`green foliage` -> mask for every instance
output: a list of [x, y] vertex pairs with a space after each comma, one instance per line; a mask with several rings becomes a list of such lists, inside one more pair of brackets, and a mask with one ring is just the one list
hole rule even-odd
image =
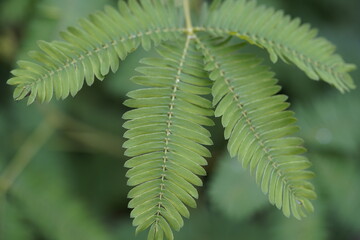
[[[176, 239], [179, 240], [203, 240], [201, 239], [214, 240], [222, 239], [229, 240], [234, 239], [234, 237], [239, 236], [244, 239], [261, 240], [270, 237], [266, 227], [266, 223], [261, 222], [261, 230], [259, 230], [259, 222], [251, 221], [244, 222], [234, 221], [233, 219], [229, 219], [218, 213], [210, 210], [203, 206], [193, 210], [191, 216], [179, 233], [176, 233]], [[133, 228], [130, 223], [123, 222], [118, 226], [117, 239], [128, 239], [145, 240], [147, 239], [146, 235], [141, 233], [136, 236], [136, 238], [133, 237]]]
[[134, 77], [133, 81], [149, 88], [132, 91], [127, 95], [131, 98], [124, 103], [127, 107], [138, 108], [124, 114], [123, 118], [130, 119], [122, 126], [129, 129], [123, 136], [130, 139], [122, 145], [127, 149], [125, 154], [133, 158], [127, 161], [125, 166], [131, 168], [127, 173], [128, 185], [135, 187], [129, 192], [129, 197], [133, 198], [129, 203], [129, 207], [133, 209], [131, 215], [134, 219], [133, 223], [139, 231], [150, 227], [149, 239], [162, 239], [164, 234], [167, 239], [173, 239], [172, 228], [178, 231], [184, 224], [181, 216], [189, 217], [189, 212], [185, 205], [196, 208], [196, 201], [192, 198], [198, 198], [198, 191], [191, 185], [202, 186], [202, 180], [196, 175], [206, 175], [205, 171], [201, 166], [207, 163], [204, 157], [211, 157], [210, 152], [200, 144], [211, 145], [210, 134], [202, 125], [212, 125], [213, 123], [207, 116], [212, 116], [211, 102], [198, 95], [210, 94], [210, 84], [203, 66], [202, 56], [196, 51], [195, 42], [188, 38], [171, 45], [166, 45], [159, 49], [160, 58], [147, 58], [140, 61], [147, 66], [136, 69], [145, 76]]
[[30, 228], [24, 224], [24, 222], [20, 213], [19, 209], [16, 209], [16, 206], [14, 206], [10, 203], [7, 201], [2, 201], [0, 204], [0, 238], [3, 239], [11, 239], [16, 240], [27, 239], [31, 240], [32, 238], [33, 240]]
[[[314, 162], [314, 168], [318, 174], [319, 182], [319, 186], [330, 207], [329, 214], [336, 217], [337, 223], [359, 231], [360, 229], [360, 221], [354, 209], [360, 209], [360, 190], [357, 185], [360, 181], [359, 172], [359, 157], [360, 153], [359, 149], [360, 133], [359, 129], [353, 126], [357, 126], [360, 118], [360, 108], [355, 104], [360, 102], [359, 92], [358, 90], [352, 94], [347, 95], [340, 98], [334, 94], [330, 94], [332, 101], [324, 101], [320, 98], [310, 106], [303, 105], [298, 107], [297, 110], [301, 114], [300, 124], [304, 130], [303, 135], [306, 140], [311, 143], [312, 148], [318, 149], [317, 153], [310, 156]], [[332, 182], [336, 178], [336, 183]], [[341, 128], [338, 127], [341, 122]], [[306, 107], [307, 113], [304, 112]], [[345, 118], [343, 116], [350, 116]]]
[[93, 13], [88, 19], [79, 20], [80, 27], [70, 27], [67, 32], [62, 32], [61, 36], [65, 41], [57, 41], [50, 43], [42, 41], [38, 43], [41, 50], [31, 52], [32, 61], [18, 61], [20, 68], [12, 71], [15, 77], [9, 80], [7, 84], [17, 85], [13, 97], [18, 100], [22, 99], [30, 93], [27, 104], [31, 104], [37, 97], [41, 102], [50, 101], [54, 93], [57, 98], [65, 99], [70, 93], [73, 97], [82, 87], [85, 80], [88, 85], [92, 85], [94, 81], [94, 76], [101, 81], [110, 69], [114, 72], [118, 69], [119, 59], [124, 60], [128, 53], [134, 51], [141, 43], [144, 49], [150, 49], [152, 40], [156, 44], [170, 38], [174, 39], [179, 31], [178, 24], [180, 17], [176, 8], [171, 5], [164, 5], [159, 2], [153, 3], [143, 0], [142, 7], [135, 1], [130, 1], [129, 6], [120, 0], [119, 5], [120, 13], [111, 7], [106, 7], [104, 12]]
[[33, 162], [31, 169], [20, 177], [14, 187], [13, 192], [13, 197], [19, 200], [16, 207], [21, 209], [24, 215], [23, 217], [31, 220], [38, 228], [42, 229], [42, 234], [48, 239], [52, 239], [67, 240], [72, 238], [81, 239], [107, 240], [112, 239], [105, 229], [101, 227], [93, 217], [88, 208], [80, 202], [78, 197], [72, 193], [66, 179], [64, 177], [63, 171], [66, 171], [64, 160], [50, 154], [43, 154], [42, 156], [38, 156], [36, 161]]
[[[359, 92], [358, 90], [350, 95], [342, 96], [338, 96], [334, 93], [328, 94], [328, 97], [332, 99], [332, 101], [322, 101], [322, 99], [318, 99], [310, 105], [306, 104], [299, 106], [296, 110], [297, 113], [302, 116], [301, 120], [299, 123], [301, 128], [303, 129], [302, 134], [310, 146], [319, 148], [328, 149], [338, 152], [350, 153], [359, 152], [360, 128], [352, 127], [358, 124], [360, 117], [360, 108], [355, 103], [360, 102]], [[341, 128], [339, 127], [339, 123], [341, 123]]]
[[296, 221], [296, 219], [285, 219], [281, 216], [274, 216], [270, 219], [275, 226], [272, 232], [273, 239], [282, 240], [292, 239], [297, 240], [301, 240], [305, 239], [312, 240], [322, 240], [329, 239], [327, 235], [327, 230], [325, 224], [324, 217], [324, 213], [323, 215], [320, 207], [314, 215], [310, 216], [302, 221]]
[[[122, 117], [128, 121], [123, 125], [127, 130], [123, 137], [128, 139], [123, 145], [126, 149], [125, 155], [131, 157], [124, 165], [129, 168], [127, 173], [128, 185], [133, 187], [129, 193], [131, 213], [136, 232], [149, 229], [148, 239], [174, 239], [173, 230], [178, 231], [184, 224], [183, 217], [189, 217], [187, 206], [195, 207], [198, 196], [196, 186], [202, 186], [201, 176], [207, 175], [203, 167], [207, 164], [205, 157], [211, 157], [210, 151], [202, 145], [213, 145], [208, 129], [203, 126], [213, 126], [212, 116], [221, 117], [230, 154], [237, 157], [253, 176], [271, 203], [283, 211], [284, 215], [300, 219], [313, 210], [311, 200], [316, 197], [313, 185], [308, 181], [313, 175], [308, 169], [311, 163], [303, 155], [302, 140], [294, 135], [297, 129], [293, 112], [286, 110], [289, 106], [286, 95], [276, 95], [280, 90], [273, 73], [261, 63], [262, 59], [243, 52], [246, 42], [267, 49], [273, 62], [280, 58], [287, 63], [293, 63], [314, 80], [322, 79], [342, 91], [355, 88], [349, 73], [355, 65], [345, 63], [340, 56], [334, 54], [334, 46], [326, 40], [316, 37], [316, 32], [307, 25], [301, 25], [299, 19], [292, 20], [281, 12], [270, 8], [258, 7], [254, 1], [215, 1], [209, 8], [205, 3], [199, 21], [192, 26], [187, 1], [142, 0], [131, 0], [126, 3], [120, 0], [118, 11], [111, 7], [79, 21], [79, 27], [71, 27], [61, 34], [63, 41], [39, 42], [40, 51], [31, 52], [32, 61], [18, 61], [19, 67], [11, 72], [15, 75], [7, 83], [15, 86], [14, 97], [18, 101], [28, 96], [28, 105], [37, 99], [41, 102], [49, 102], [53, 96], [64, 99], [70, 95], [74, 96], [85, 84], [92, 85], [95, 79], [103, 80], [110, 70], [114, 72], [119, 68], [119, 62], [141, 45], [146, 51], [156, 45], [159, 57], [141, 59], [142, 66], [136, 70], [143, 75], [133, 77], [134, 82], [145, 87], [128, 93], [129, 98], [124, 105], [135, 109], [127, 111]], [[61, 209], [60, 224], [69, 212], [81, 212], [74, 202]], [[41, 220], [46, 234], [57, 239], [67, 239], [59, 236]], [[75, 220], [82, 222], [87, 216], [81, 213]], [[94, 227], [95, 235], [89, 235], [89, 239], [103, 233]], [[36, 208], [28, 207], [29, 215], [33, 216]], [[43, 212], [42, 219], [49, 219], [48, 212]], [[30, 205], [41, 206], [41, 201], [34, 201]], [[50, 196], [59, 196], [63, 193], [55, 193]], [[97, 239], [107, 238], [106, 234]], [[234, 35], [237, 42], [232, 43]], [[211, 93], [213, 101], [208, 100]], [[56, 203], [51, 197], [49, 202]], [[65, 197], [64, 202], [70, 201]]]
[[256, 181], [260, 184], [263, 192], [268, 193], [270, 202], [283, 210], [285, 216], [290, 216], [291, 212], [297, 219], [305, 216], [304, 210], [309, 211], [313, 210], [309, 199], [315, 199], [314, 187], [306, 181], [312, 177], [312, 172], [303, 171], [310, 166], [310, 162], [304, 157], [299, 155], [305, 152], [300, 138], [289, 137], [298, 129], [292, 124], [296, 121], [292, 112], [284, 111], [289, 105], [284, 102], [287, 97], [283, 95], [272, 96], [280, 90], [279, 86], [275, 85], [276, 81], [273, 77], [274, 74], [259, 64], [260, 60], [252, 56], [237, 53], [240, 46], [233, 46], [215, 42], [201, 45], [205, 56], [206, 68], [210, 73], [209, 77], [215, 82], [212, 91], [214, 99], [213, 103], [216, 107], [215, 116], [222, 117], [222, 123], [225, 128], [225, 138], [229, 140], [228, 149], [232, 157], [237, 156], [242, 162], [244, 168], [249, 167], [252, 174], [256, 176]]
[[0, 3], [0, 20], [4, 21], [5, 22], [11, 22], [18, 21], [24, 17], [26, 13], [25, 13], [27, 8], [29, 8], [30, 2], [29, 0], [5, 0]]
[[[324, 154], [323, 156], [316, 155], [312, 156], [317, 163], [315, 166], [321, 180], [319, 186], [322, 187], [324, 194], [328, 200], [331, 208], [329, 215], [336, 216], [339, 222], [348, 228], [360, 231], [360, 221], [357, 209], [360, 209], [360, 190], [358, 186], [360, 179], [358, 172], [359, 167], [354, 160], [345, 164], [332, 156], [328, 156]], [[336, 184], [329, 184], [333, 179], [336, 179]], [[326, 159], [326, 163], [324, 163]]]
[[293, 63], [302, 70], [312, 79], [317, 80], [321, 79], [333, 85], [342, 91], [354, 88], [353, 82], [350, 76], [347, 72], [354, 69], [356, 65], [344, 63], [343, 59], [338, 55], [334, 54], [335, 47], [326, 40], [322, 38], [316, 37], [317, 30], [311, 29], [309, 24], [301, 24], [299, 17], [293, 20], [282, 12], [262, 6], [257, 6], [255, 1], [251, 1], [239, 0], [241, 1], [228, 0], [215, 10], [211, 12], [199, 29], [210, 32], [217, 36], [233, 35], [265, 49], [269, 52], [271, 60], [275, 63], [279, 57], [287, 63]]

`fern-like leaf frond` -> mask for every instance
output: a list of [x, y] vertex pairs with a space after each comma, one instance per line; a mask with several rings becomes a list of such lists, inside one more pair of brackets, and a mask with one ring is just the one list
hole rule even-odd
[[334, 54], [335, 46], [326, 40], [322, 38], [317, 37], [317, 31], [310, 28], [309, 24], [301, 24], [300, 18], [292, 19], [281, 11], [276, 11], [272, 8], [267, 8], [263, 6], [257, 6], [255, 1], [241, 0], [237, 1], [231, 0], [225, 0], [222, 5], [218, 4], [216, 9], [212, 7], [202, 25], [197, 29], [200, 31], [206, 31], [218, 36], [231, 35], [236, 36], [258, 46], [266, 49], [269, 53], [272, 61], [276, 62], [279, 57], [287, 63], [293, 63], [306, 73], [312, 79], [317, 80], [321, 79], [336, 87], [341, 91], [349, 90], [355, 87], [352, 79], [348, 72], [354, 69], [355, 65], [345, 63], [340, 55]]
[[223, 125], [225, 129], [225, 137], [228, 141], [228, 149], [232, 157], [237, 155], [244, 168], [250, 168], [250, 172], [255, 176], [257, 183], [261, 185], [262, 191], [268, 194], [270, 202], [283, 211], [284, 215], [288, 216], [292, 215], [299, 219], [305, 216], [306, 211], [312, 212], [313, 208], [310, 199], [315, 199], [315, 194], [312, 184], [307, 181], [313, 174], [306, 170], [311, 164], [304, 156], [299, 155], [306, 151], [301, 145], [303, 140], [290, 136], [299, 129], [293, 124], [296, 120], [291, 111], [285, 111], [289, 104], [284, 101], [288, 98], [283, 95], [273, 95], [279, 92], [280, 88], [277, 84], [273, 73], [259, 63], [262, 62], [252, 55], [242, 54], [239, 50], [242, 45], [232, 45], [216, 40], [209, 41], [198, 40], [205, 57], [205, 69], [210, 72], [210, 78], [215, 82], [212, 89], [213, 99], [213, 104], [216, 105], [215, 116], [221, 116]]
[[132, 169], [127, 172], [128, 185], [135, 187], [129, 192], [129, 207], [133, 209], [130, 216], [134, 218], [133, 223], [139, 232], [149, 227], [149, 239], [173, 239], [172, 229], [179, 230], [183, 225], [182, 217], [190, 217], [186, 206], [197, 207], [194, 198], [198, 198], [198, 193], [194, 186], [201, 186], [202, 182], [198, 175], [206, 175], [205, 170], [201, 167], [207, 163], [204, 157], [210, 157], [210, 152], [202, 145], [211, 145], [210, 133], [202, 125], [208, 126], [214, 123], [207, 117], [213, 115], [211, 102], [199, 95], [210, 94], [211, 81], [207, 78], [207, 74], [203, 69], [202, 55], [196, 51], [194, 40], [189, 37], [173, 45], [162, 46], [158, 51], [162, 58], [153, 58], [143, 59], [142, 63], [147, 65], [136, 70], [145, 75], [133, 77], [135, 82], [148, 88], [133, 91], [128, 94], [131, 98], [124, 104], [135, 109], [124, 114], [124, 118], [129, 120], [123, 125], [128, 130], [124, 136], [129, 139], [124, 144], [127, 156], [134, 157], [126, 162], [125, 166]]
[[32, 61], [18, 61], [19, 68], [12, 71], [14, 77], [8, 80], [8, 84], [17, 86], [14, 92], [14, 99], [20, 100], [29, 95], [28, 104], [30, 104], [37, 98], [42, 102], [51, 100], [54, 94], [58, 98], [65, 99], [70, 93], [73, 97], [82, 87], [85, 80], [88, 85], [92, 85], [95, 77], [102, 80], [109, 70], [116, 71], [119, 64], [119, 57], [122, 61], [129, 52], [133, 51], [141, 44], [147, 51], [151, 46], [151, 42], [158, 44], [161, 40], [176, 39], [181, 31], [182, 17], [179, 9], [175, 7], [173, 1], [147, 0], [138, 1], [132, 0], [127, 5], [124, 1], [119, 1], [119, 12], [111, 7], [106, 7], [104, 12], [98, 12], [89, 16], [89, 18], [79, 20], [79, 27], [71, 27], [60, 35], [66, 41], [55, 41], [50, 43], [42, 41], [38, 43], [41, 51], [34, 51], [30, 53]]

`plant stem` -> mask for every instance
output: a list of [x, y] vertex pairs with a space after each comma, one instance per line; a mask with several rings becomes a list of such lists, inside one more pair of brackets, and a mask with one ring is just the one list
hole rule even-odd
[[64, 131], [66, 135], [79, 142], [86, 145], [90, 149], [94, 150], [96, 149], [102, 152], [118, 158], [122, 158], [124, 151], [118, 146], [121, 146], [124, 140], [116, 135], [101, 131], [68, 115], [62, 112], [55, 108], [48, 108], [45, 113], [46, 115], [50, 115], [60, 123], [59, 127]]
[[49, 119], [45, 119], [35, 130], [27, 139], [18, 151], [5, 169], [3, 173], [0, 177], [0, 196], [5, 195], [8, 190], [13, 184], [16, 179], [19, 175], [29, 163], [31, 160], [48, 140], [51, 136], [55, 130], [51, 123], [49, 123]]
[[185, 18], [186, 22], [187, 34], [189, 35], [193, 35], [193, 26], [192, 26], [190, 10], [189, 0], [184, 0], [183, 3]]

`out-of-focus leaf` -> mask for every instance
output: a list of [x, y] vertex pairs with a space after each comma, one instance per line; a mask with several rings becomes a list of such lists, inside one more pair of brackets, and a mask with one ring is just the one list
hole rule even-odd
[[37, 48], [36, 42], [40, 39], [48, 41], [55, 39], [59, 39], [59, 31], [64, 31], [67, 26], [75, 24], [77, 20], [88, 15], [89, 14], [104, 7], [105, 4], [109, 4], [111, 0], [64, 0], [60, 1], [56, 0], [46, 0], [42, 1], [39, 1], [34, 8], [34, 13], [31, 18], [25, 31], [24, 39], [19, 50], [18, 58], [21, 59], [27, 58], [28, 51]]
[[46, 0], [47, 5], [44, 5], [50, 9], [54, 7], [59, 9], [59, 15], [61, 18], [57, 25], [57, 29], [55, 29], [56, 34], [60, 30], [65, 30], [65, 28], [77, 22], [80, 18], [85, 17], [89, 14], [101, 9], [103, 9], [106, 4], [110, 5], [116, 3], [116, 1], [108, 0], [64, 0], [60, 1], [56, 0]]
[[[6, 197], [0, 196], [0, 240], [32, 240], [32, 233], [29, 227], [25, 222], [23, 218], [22, 212], [13, 205], [9, 203]], [[2, 173], [6, 165], [4, 157], [4, 153], [0, 150], [0, 173]], [[0, 131], [2, 134], [2, 126], [4, 126], [1, 121], [2, 119], [0, 116]], [[0, 147], [2, 145], [0, 141]]]
[[331, 94], [320, 97], [314, 102], [298, 106], [295, 110], [299, 119], [299, 124], [301, 128], [301, 134], [307, 144], [310, 148], [315, 148], [326, 149], [332, 151], [338, 151], [350, 154], [355, 152], [359, 152], [360, 130], [358, 126], [360, 122], [360, 109], [359, 105], [360, 101], [360, 97], [359, 90], [358, 90], [346, 95]]
[[15, 34], [11, 31], [7, 29], [2, 33], [0, 30], [0, 59], [3, 61], [9, 62], [13, 60], [13, 56], [14, 56], [18, 46], [17, 47], [16, 41]]
[[[24, 217], [20, 209], [16, 208], [16, 206], [8, 201], [7, 197], [1, 195], [0, 198], [0, 240], [32, 240], [32, 234], [31, 230], [24, 220]], [[5, 150], [1, 149], [0, 154], [0, 174], [3, 173], [4, 167], [5, 169], [6, 164], [4, 156], [4, 151]], [[0, 133], [3, 133], [3, 126], [5, 126], [1, 120], [3, 119], [0, 113]], [[0, 140], [0, 146], [3, 146], [2, 142]]]
[[0, 2], [0, 25], [1, 27], [1, 23], [9, 24], [10, 23], [17, 22], [23, 20], [30, 9], [31, 3], [34, 1], [30, 0], [6, 0], [2, 2]]
[[95, 216], [91, 215], [86, 207], [77, 197], [75, 193], [69, 190], [67, 179], [66, 169], [64, 169], [63, 160], [59, 154], [42, 153], [44, 154], [38, 155], [19, 178], [11, 191], [11, 193], [17, 201], [23, 213], [39, 230], [46, 239], [67, 240], [72, 239], [83, 240], [106, 240], [111, 239], [106, 229], [98, 220]]
[[270, 220], [272, 226], [271, 231], [271, 239], [278, 240], [324, 240], [328, 239], [328, 235], [326, 227], [326, 222], [320, 209], [323, 209], [319, 206], [315, 206], [317, 210], [315, 213], [305, 218], [300, 221], [296, 219], [292, 218], [286, 218], [274, 211], [274, 216], [271, 217]]
[[328, 154], [330, 155], [315, 155], [311, 156], [314, 162], [314, 168], [318, 176], [319, 188], [323, 191], [328, 203], [329, 213], [329, 220], [337, 224], [339, 223], [346, 229], [351, 229], [360, 233], [360, 220], [359, 216], [360, 208], [360, 190], [359, 186], [360, 182], [360, 170], [358, 162], [359, 158], [355, 159], [351, 159], [341, 156], [336, 156]]
[[232, 159], [228, 154], [226, 154], [218, 159], [218, 165], [209, 186], [209, 195], [211, 203], [222, 213], [230, 218], [240, 220], [248, 218], [262, 208], [269, 205], [266, 198], [258, 188], [253, 178], [244, 170], [236, 159]]
[[15, 206], [11, 204], [5, 199], [0, 199], [0, 239], [7, 240], [30, 240], [34, 239], [32, 235], [32, 232], [28, 225], [26, 224], [20, 211]]
[[[268, 234], [268, 229], [266, 225], [260, 221], [247, 221], [249, 222], [243, 221], [241, 222], [223, 217], [216, 212], [207, 210], [204, 208], [202, 208], [193, 213], [189, 221], [180, 232], [175, 234], [175, 238], [179, 240], [198, 240], [202, 239], [211, 240], [217, 240], [221, 239], [228, 240], [237, 239], [262, 240], [267, 238]], [[261, 225], [261, 231], [259, 231], [259, 225]]]

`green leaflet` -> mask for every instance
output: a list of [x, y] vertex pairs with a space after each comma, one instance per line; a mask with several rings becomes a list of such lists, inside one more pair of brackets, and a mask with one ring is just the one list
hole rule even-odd
[[14, 77], [8, 80], [8, 84], [17, 86], [14, 92], [14, 98], [19, 101], [29, 95], [28, 104], [34, 102], [36, 98], [41, 102], [47, 102], [51, 100], [54, 93], [57, 98], [64, 99], [70, 95], [74, 96], [82, 87], [85, 79], [87, 85], [92, 85], [95, 77], [101, 80], [108, 74], [109, 70], [116, 71], [119, 65], [119, 57], [122, 61], [127, 54], [135, 50], [141, 44], [147, 51], [151, 46], [151, 42], [157, 44], [162, 40], [175, 39], [182, 30], [180, 25], [182, 17], [171, 1], [164, 4], [157, 1], [151, 1], [143, 0], [139, 2], [132, 0], [127, 4], [119, 2], [119, 12], [110, 7], [106, 7], [104, 12], [98, 12], [89, 16], [89, 18], [79, 20], [79, 27], [71, 27], [65, 32], [61, 33], [64, 42], [55, 41], [50, 43], [39, 41], [40, 51], [35, 51], [30, 54], [34, 61], [18, 61], [19, 68], [12, 71]]
[[272, 61], [276, 62], [279, 57], [287, 63], [293, 63], [302, 70], [312, 79], [317, 80], [322, 79], [339, 89], [341, 92], [354, 88], [355, 86], [348, 72], [355, 69], [355, 65], [351, 64], [346, 64], [340, 56], [334, 53], [335, 47], [325, 39], [317, 37], [317, 31], [310, 28], [309, 24], [301, 24], [300, 18], [292, 19], [281, 11], [276, 11], [272, 8], [267, 8], [263, 6], [257, 6], [255, 1], [241, 0], [237, 1], [231, 0], [226, 0], [221, 5], [209, 12], [202, 24], [196, 30], [208, 32], [216, 36], [232, 35], [238, 37], [258, 46], [266, 49], [269, 53]]
[[[150, 227], [148, 239], [162, 239], [163, 235], [168, 239], [173, 239], [172, 229], [179, 230], [184, 224], [181, 216], [189, 217], [189, 213], [185, 206], [196, 207], [194, 199], [199, 197], [195, 186], [202, 186], [202, 180], [196, 175], [204, 175], [206, 171], [200, 166], [206, 164], [204, 157], [209, 157], [210, 153], [202, 144], [211, 146], [210, 133], [200, 125], [213, 122], [206, 116], [212, 116], [211, 102], [184, 87], [189, 85], [189, 79], [195, 79], [191, 84], [203, 89], [209, 88], [210, 83], [204, 70], [202, 57], [195, 47], [195, 39], [182, 37], [180, 41], [162, 46], [158, 51], [162, 58], [143, 59], [142, 63], [147, 65], [136, 69], [145, 76], [134, 77], [135, 82], [150, 87], [133, 91], [127, 95], [132, 98], [123, 103], [129, 107], [138, 108], [125, 114], [124, 118], [129, 120], [123, 126], [128, 129], [124, 136], [130, 139], [123, 144], [126, 149], [125, 155], [133, 157], [124, 165], [130, 168], [127, 173], [128, 184], [135, 187], [129, 195], [132, 199], [129, 204], [132, 209], [131, 215], [134, 219], [133, 223], [139, 232]], [[154, 86], [152, 79], [161, 79]], [[144, 77], [148, 81], [138, 81]]]
[[[204, 54], [206, 68], [210, 73], [210, 78], [215, 82], [212, 91], [216, 105], [215, 116], [222, 116], [222, 122], [225, 128], [225, 137], [229, 139], [228, 148], [231, 156], [237, 156], [245, 168], [250, 168], [250, 172], [255, 176], [257, 182], [261, 187], [264, 193], [268, 193], [270, 202], [283, 210], [284, 214], [289, 217], [290, 213], [297, 218], [305, 217], [305, 211], [311, 212], [313, 208], [309, 200], [315, 198], [313, 186], [307, 182], [309, 176], [306, 170], [310, 165], [309, 161], [304, 157], [299, 155], [306, 150], [299, 145], [302, 141], [296, 138], [287, 139], [298, 129], [293, 124], [296, 120], [291, 112], [285, 111], [283, 103], [287, 97], [280, 95], [273, 96], [279, 89], [274, 90], [275, 81], [267, 69], [261, 66], [259, 61], [253, 56], [240, 54], [241, 45], [233, 46], [223, 43], [218, 40], [211, 41], [197, 38], [198, 43]], [[226, 50], [230, 49], [237, 50], [230, 53]], [[256, 88], [251, 87], [255, 84]]]

